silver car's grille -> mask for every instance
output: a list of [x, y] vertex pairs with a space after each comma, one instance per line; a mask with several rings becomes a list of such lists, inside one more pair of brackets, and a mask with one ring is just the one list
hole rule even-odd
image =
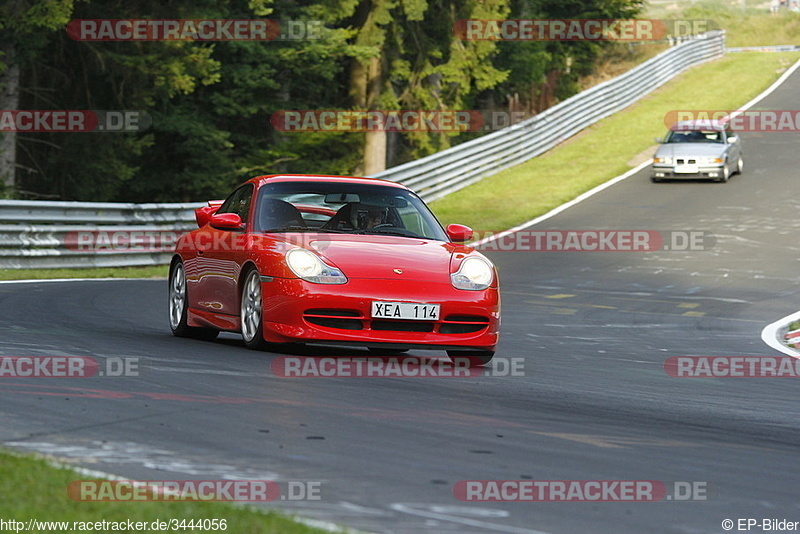
[[676, 160], [677, 164], [695, 164], [697, 163], [696, 159], [691, 159], [679, 158], [677, 159]]

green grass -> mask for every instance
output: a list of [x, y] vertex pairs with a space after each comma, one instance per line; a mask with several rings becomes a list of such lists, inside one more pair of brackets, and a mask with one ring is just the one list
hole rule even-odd
[[[709, 20], [714, 22], [716, 27], [727, 30], [726, 43], [728, 47], [744, 46], [791, 45], [800, 45], [800, 13], [793, 13], [785, 8], [774, 15], [769, 13], [768, 2], [757, 8], [750, 7], [744, 13], [738, 5], [712, 2], [699, 2], [681, 12], [668, 16], [671, 18]], [[748, 2], [752, 5], [756, 2]]]
[[97, 268], [65, 269], [0, 269], [0, 280], [45, 279], [74, 278], [167, 278], [169, 266], [145, 266], [143, 267], [119, 267]]
[[[722, 28], [730, 28], [722, 23], [728, 20], [749, 17], [773, 17], [769, 10], [770, 0], [746, 0], [746, 9], [742, 9], [742, 0], [656, 0], [646, 2], [645, 8], [639, 18], [658, 19], [681, 18], [685, 19], [690, 18], [712, 20], [718, 19]], [[789, 13], [788, 9], [779, 10], [778, 16]]]
[[726, 46], [731, 47], [778, 45], [800, 45], [800, 13], [794, 13], [784, 9], [774, 16], [765, 8], [749, 8], [743, 13], [738, 6], [706, 2], [699, 2], [675, 17], [688, 19], [711, 20], [720, 28], [726, 30]]
[[[316, 534], [324, 531], [301, 525], [284, 516], [272, 512], [268, 513], [253, 509], [222, 503], [202, 502], [79, 502], [71, 500], [66, 493], [69, 482], [89, 479], [68, 469], [52, 467], [40, 458], [0, 451], [0, 495], [4, 496], [0, 504], [0, 519], [23, 521], [30, 519], [64, 522], [127, 521], [151, 523], [155, 520], [184, 519], [226, 519], [227, 529], [216, 532], [230, 532], [238, 534]], [[58, 532], [54, 529], [39, 532]], [[61, 532], [75, 532], [70, 528]]]
[[[654, 148], [653, 138], [665, 134], [664, 116], [671, 110], [718, 109], [736, 109], [760, 93], [800, 57], [798, 53], [733, 53], [689, 70], [623, 112], [603, 120], [543, 155], [493, 176], [432, 203], [431, 207], [444, 224], [459, 222], [480, 231], [498, 231], [507, 229], [543, 214], [586, 191], [628, 170], [647, 158], [645, 152]], [[638, 155], [639, 161], [631, 162]]]

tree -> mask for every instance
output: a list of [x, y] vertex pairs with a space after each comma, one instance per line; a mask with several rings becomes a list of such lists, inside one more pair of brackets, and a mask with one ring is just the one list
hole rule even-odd
[[[74, 5], [74, 0], [24, 0], [13, 2], [8, 2], [0, 7], [0, 110], [19, 110], [20, 94], [20, 73], [33, 59], [45, 42], [45, 36], [58, 30], [70, 20]], [[17, 134], [10, 131], [1, 133], [0, 142], [0, 184], [6, 192], [13, 192], [16, 185], [15, 177], [17, 160]]]
[[[480, 41], [461, 41], [453, 30], [456, 20], [470, 18], [503, 18], [507, 12], [507, 0], [442, 0], [435, 2], [424, 0], [360, 0], [340, 3], [338, 12], [329, 10], [329, 20], [355, 31], [349, 70], [349, 95], [352, 108], [360, 110], [449, 110], [458, 109], [470, 102], [475, 95], [502, 81], [508, 73], [495, 69], [490, 60], [496, 48], [495, 43]], [[387, 166], [386, 131], [369, 131], [364, 134], [363, 164], [355, 172], [369, 174], [383, 170]], [[452, 133], [405, 132], [404, 137], [410, 149], [408, 157], [419, 157], [447, 147]]]
[[[613, 45], [610, 41], [514, 41], [501, 43], [496, 65], [515, 73], [497, 87], [497, 92], [510, 101], [522, 100], [521, 105], [527, 113], [534, 114], [574, 94], [579, 90], [578, 81], [592, 72], [602, 48]], [[510, 19], [626, 19], [635, 17], [641, 10], [644, 2], [640, 0], [512, 0]]]

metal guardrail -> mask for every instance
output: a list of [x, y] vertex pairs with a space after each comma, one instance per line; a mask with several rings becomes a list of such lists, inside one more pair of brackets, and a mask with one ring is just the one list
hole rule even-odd
[[427, 201], [436, 200], [500, 171], [536, 157], [596, 122], [632, 104], [690, 67], [721, 56], [725, 53], [725, 31], [713, 31], [682, 42], [620, 76], [584, 91], [520, 123], [420, 159], [385, 170], [371, 176], [402, 183], [412, 188]]
[[773, 46], [757, 46], [737, 47], [727, 48], [725, 52], [785, 52], [800, 51], [800, 46], [792, 45], [775, 45]]
[[167, 264], [172, 255], [169, 251], [171, 241], [179, 235], [196, 227], [193, 209], [205, 205], [193, 203], [173, 204], [138, 204], [0, 200], [0, 268], [63, 268], [141, 266]]
[[[584, 91], [515, 126], [494, 132], [427, 157], [392, 168], [373, 176], [403, 183], [416, 191], [427, 201], [435, 200], [493, 174], [537, 156], [594, 123], [628, 106], [691, 66], [721, 56], [724, 52], [724, 32], [711, 32], [700, 37], [679, 44], [620, 76]], [[136, 204], [0, 200], [0, 268], [60, 268], [159, 265], [170, 262], [169, 240], [195, 227], [193, 210], [204, 204]], [[115, 245], [114, 241], [118, 235], [125, 236]], [[83, 247], [84, 241], [92, 241], [91, 245]]]

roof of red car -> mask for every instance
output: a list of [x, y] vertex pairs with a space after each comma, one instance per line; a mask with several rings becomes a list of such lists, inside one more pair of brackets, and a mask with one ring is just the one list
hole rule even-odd
[[409, 189], [400, 183], [375, 178], [329, 175], [284, 174], [279, 175], [266, 175], [255, 177], [247, 181], [261, 185], [268, 182], [301, 181], [316, 181], [339, 182], [366, 184], [377, 184], [391, 186], [403, 189]]

